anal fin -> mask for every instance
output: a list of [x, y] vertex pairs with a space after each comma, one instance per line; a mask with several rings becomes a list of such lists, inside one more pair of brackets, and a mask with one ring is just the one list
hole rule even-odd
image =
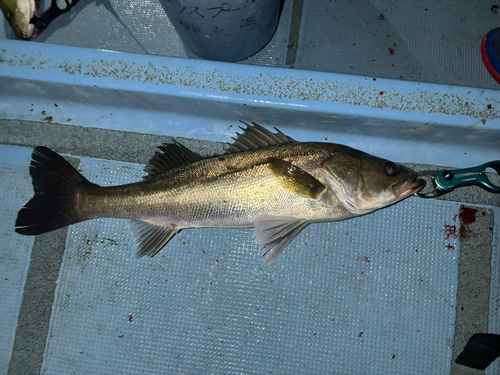
[[165, 225], [156, 225], [137, 220], [131, 220], [132, 231], [136, 237], [137, 250], [136, 255], [137, 259], [144, 256], [152, 257], [158, 253], [180, 229], [173, 226]]
[[273, 264], [281, 253], [293, 239], [308, 223], [306, 219], [293, 217], [284, 217], [268, 215], [260, 215], [256, 220], [254, 232], [255, 242], [262, 246], [262, 255], [269, 253], [264, 264], [265, 265], [269, 265]]

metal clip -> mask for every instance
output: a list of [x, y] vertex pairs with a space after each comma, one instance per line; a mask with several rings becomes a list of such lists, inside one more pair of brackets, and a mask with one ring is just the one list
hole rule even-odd
[[492, 193], [500, 193], [500, 180], [495, 182], [490, 179], [486, 170], [489, 168], [493, 169], [500, 178], [500, 160], [490, 162], [486, 163], [479, 166], [465, 169], [449, 170], [445, 169], [441, 170], [431, 170], [419, 172], [417, 178], [421, 178], [427, 182], [429, 178], [434, 189], [426, 193], [420, 191], [414, 194], [422, 198], [435, 198], [449, 193], [459, 187], [471, 186], [476, 185]]

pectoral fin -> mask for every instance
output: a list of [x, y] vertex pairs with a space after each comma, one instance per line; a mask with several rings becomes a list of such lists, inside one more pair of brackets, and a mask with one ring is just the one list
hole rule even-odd
[[158, 253], [179, 230], [178, 228], [171, 226], [163, 226], [150, 224], [139, 220], [131, 220], [132, 231], [136, 237], [137, 250], [136, 255], [137, 259], [144, 256], [152, 257]]
[[303, 196], [307, 198], [316, 199], [325, 191], [326, 187], [314, 177], [295, 165], [283, 160], [275, 158], [269, 158], [268, 161], [270, 168], [280, 183], [287, 189], [296, 194]]
[[254, 232], [255, 242], [261, 246], [262, 250], [262, 255], [269, 253], [264, 265], [272, 265], [285, 248], [293, 239], [308, 223], [305, 218], [283, 217], [268, 215], [260, 215], [256, 220]]

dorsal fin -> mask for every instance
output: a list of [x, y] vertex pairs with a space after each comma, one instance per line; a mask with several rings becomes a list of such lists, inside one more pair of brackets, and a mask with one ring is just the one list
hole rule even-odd
[[[204, 159], [202, 156], [175, 141], [172, 143], [166, 143], [158, 147], [161, 152], [157, 151], [146, 166], [145, 171], [148, 175], [145, 179], [158, 175], [171, 169], [181, 167], [193, 162]], [[240, 121], [248, 127], [244, 128], [240, 127], [244, 132], [241, 134], [237, 134], [237, 138], [233, 138], [235, 142], [231, 144], [224, 154], [229, 154], [252, 149], [287, 143], [297, 142], [274, 127], [277, 133], [273, 133], [265, 128], [253, 122], [253, 125]]]
[[273, 128], [279, 133], [273, 133], [261, 126], [253, 122], [251, 125], [242, 121], [241, 122], [247, 126], [246, 128], [238, 127], [244, 131], [242, 134], [237, 134], [237, 138], [233, 138], [235, 143], [230, 144], [228, 149], [226, 150], [226, 154], [229, 154], [252, 149], [287, 143], [293, 143], [297, 141], [287, 136], [277, 129]]
[[161, 152], [156, 152], [145, 168], [145, 172], [148, 172], [149, 177], [157, 175], [174, 168], [177, 168], [196, 161], [204, 159], [203, 157], [177, 142], [175, 140], [173, 143], [165, 144], [158, 147]]

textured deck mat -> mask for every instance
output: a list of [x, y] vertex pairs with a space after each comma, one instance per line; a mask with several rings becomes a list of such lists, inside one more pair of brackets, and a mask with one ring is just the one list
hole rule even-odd
[[488, 31], [500, 25], [500, 18], [494, 2], [484, 0], [474, 1], [401, 1], [397, 0], [337, 1], [304, 0], [304, 5], [298, 51], [295, 67], [303, 69], [386, 78], [490, 88], [498, 88], [498, 84], [490, 76], [481, 60], [480, 49], [481, 40]]
[[[197, 58], [193, 53], [186, 52], [182, 42], [174, 29], [159, 0], [132, 0], [124, 2], [116, 0], [90, 1], [83, 0], [76, 7], [71, 17], [61, 16], [50, 25], [35, 41], [63, 45], [136, 53], [155, 54], [173, 57]], [[284, 67], [285, 64], [292, 9], [292, 1], [286, 1], [282, 12], [277, 30], [269, 44], [257, 54], [243, 61], [247, 64]]]
[[[155, 258], [135, 260], [134, 241], [127, 221], [100, 219], [71, 226], [57, 290], [42, 371], [48, 374], [98, 374], [162, 373], [221, 374], [306, 373], [399, 374], [410, 373], [449, 374], [453, 338], [459, 245], [453, 235], [459, 225], [454, 220], [460, 207], [454, 203], [411, 199], [365, 217], [342, 222], [310, 225], [296, 238], [272, 267], [264, 267], [251, 230], [202, 229], [181, 231]], [[142, 174], [142, 166], [84, 159], [80, 168], [91, 181], [108, 185], [137, 181]]]
[[[259, 53], [242, 62], [244, 64], [285, 67], [289, 34], [299, 35], [298, 40], [294, 36], [290, 42], [291, 49], [297, 48], [296, 58], [290, 58], [291, 66], [301, 69], [412, 81], [491, 88], [500, 87], [487, 71], [480, 56], [480, 43], [486, 33], [499, 25], [499, 5], [485, 0], [471, 1], [463, 0], [451, 2], [397, 0], [337, 1], [303, 0], [302, 22], [296, 22], [291, 30], [293, 0], [286, 0], [284, 6], [277, 31], [269, 44]], [[187, 53], [158, 0], [132, 0], [128, 1], [108, 0], [82, 0], [69, 15], [64, 15], [55, 20], [35, 41], [54, 44], [136, 53], [195, 58], [192, 54]], [[5, 21], [1, 19], [7, 38], [14, 38], [12, 31]], [[297, 5], [294, 17], [300, 17], [301, 6]], [[51, 1], [42, 0], [46, 8]]]
[[0, 264], [0, 375], [7, 374], [8, 367], [11, 355], [27, 272], [34, 238], [21, 236], [14, 232], [14, 225], [18, 210], [32, 195], [32, 190], [28, 167], [31, 156], [31, 149], [12, 146], [0, 145], [0, 213], [2, 220], [0, 220], [0, 237], [1, 241]]
[[[489, 320], [489, 333], [500, 334], [500, 286], [498, 280], [500, 280], [500, 223], [498, 218], [500, 217], [500, 209], [496, 208], [495, 211], [495, 227], [493, 237], [493, 250], [492, 254], [491, 283], [490, 299]], [[485, 371], [486, 375], [495, 375], [500, 374], [500, 358], [498, 358]]]

